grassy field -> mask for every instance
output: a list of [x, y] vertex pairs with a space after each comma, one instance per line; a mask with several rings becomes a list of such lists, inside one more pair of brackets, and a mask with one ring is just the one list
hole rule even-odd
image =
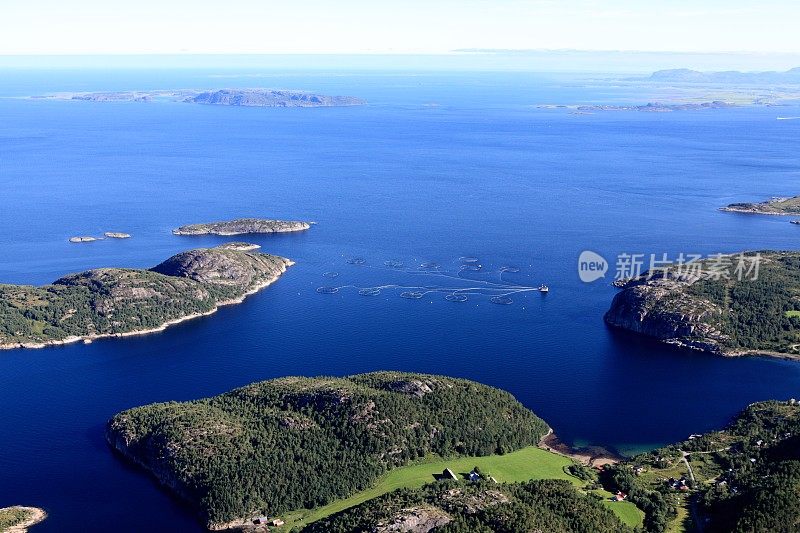
[[800, 311], [796, 310], [791, 310], [785, 312], [786, 317], [790, 318], [795, 317], [800, 317]]
[[[459, 458], [448, 460], [437, 458], [431, 458], [425, 462], [394, 469], [381, 478], [375, 486], [350, 497], [313, 510], [301, 510], [289, 513], [281, 517], [286, 523], [282, 530], [298, 528], [325, 517], [399, 488], [417, 488], [434, 481], [434, 474], [440, 474], [445, 468], [449, 468], [458, 475], [465, 475], [476, 466], [499, 482], [519, 482], [538, 479], [566, 479], [581, 488], [585, 483], [565, 472], [563, 468], [573, 463], [570, 459], [535, 447], [529, 447], [504, 455]], [[641, 524], [643, 514], [630, 502], [612, 502], [607, 499], [612, 495], [604, 491], [595, 491], [604, 496], [604, 503], [617, 514], [622, 521], [632, 526]]]

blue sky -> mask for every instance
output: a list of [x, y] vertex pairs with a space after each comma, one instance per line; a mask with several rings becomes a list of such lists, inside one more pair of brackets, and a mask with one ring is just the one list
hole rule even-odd
[[0, 55], [39, 54], [230, 53], [443, 53], [462, 48], [621, 50], [710, 52], [715, 51], [800, 52], [798, 29], [800, 22], [800, 2], [793, 0], [694, 0], [370, 0], [304, 0], [296, 2], [261, 0], [127, 0], [0, 0]]

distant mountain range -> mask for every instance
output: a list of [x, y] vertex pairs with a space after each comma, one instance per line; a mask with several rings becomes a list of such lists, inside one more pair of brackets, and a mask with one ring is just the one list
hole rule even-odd
[[689, 69], [673, 69], [656, 71], [647, 79], [653, 81], [683, 82], [692, 83], [783, 83], [800, 84], [800, 67], [784, 72], [746, 72], [734, 71], [712, 72], [702, 72]]

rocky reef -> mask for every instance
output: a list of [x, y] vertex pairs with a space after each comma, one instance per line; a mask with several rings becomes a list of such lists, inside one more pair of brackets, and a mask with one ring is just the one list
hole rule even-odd
[[190, 236], [211, 234], [225, 236], [230, 236], [246, 234], [263, 234], [293, 232], [306, 230], [310, 228], [311, 223], [300, 221], [289, 221], [270, 219], [248, 218], [242, 218], [229, 221], [185, 225], [173, 230], [173, 234]]
[[250, 243], [242, 242], [230, 242], [217, 246], [217, 248], [230, 250], [245, 251], [250, 251], [259, 249], [262, 247], [259, 245]]

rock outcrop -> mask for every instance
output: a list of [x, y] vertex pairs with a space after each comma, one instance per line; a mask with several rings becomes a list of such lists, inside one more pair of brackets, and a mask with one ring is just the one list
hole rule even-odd
[[640, 278], [629, 281], [623, 286], [623, 290], [615, 296], [609, 309], [604, 317], [605, 322], [612, 326], [655, 338], [668, 343], [715, 353], [720, 353], [719, 343], [727, 338], [721, 333], [722, 325], [720, 320], [722, 311], [718, 305], [703, 298], [690, 295], [686, 290], [694, 280], [661, 277], [648, 280]]

